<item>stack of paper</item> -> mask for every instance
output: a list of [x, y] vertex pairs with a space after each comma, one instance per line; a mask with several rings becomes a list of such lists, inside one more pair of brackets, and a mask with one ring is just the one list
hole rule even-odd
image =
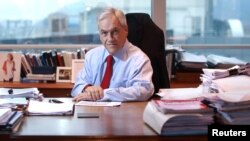
[[37, 88], [28, 88], [20, 89], [4, 88], [0, 88], [0, 98], [19, 98], [17, 97], [21, 98], [19, 97], [26, 98], [33, 98], [38, 99], [42, 97], [42, 94], [41, 96]]
[[231, 68], [227, 69], [202, 69], [204, 74], [202, 76], [208, 79], [213, 79], [211, 80], [218, 79], [228, 77], [235, 75], [249, 75], [250, 77], [250, 64], [246, 64], [246, 65], [239, 66], [235, 66]]
[[216, 114], [215, 116], [217, 123], [222, 124], [244, 125], [248, 125], [250, 121], [250, 89], [248, 92], [244, 92], [242, 93], [239, 91], [238, 93], [232, 92], [234, 93], [218, 94], [218, 99], [205, 99], [207, 104], [208, 105], [216, 110]]
[[27, 102], [26, 98], [0, 98], [0, 107], [4, 107], [15, 108], [17, 106], [24, 106], [28, 105], [28, 100]]
[[74, 111], [74, 104], [72, 103], [53, 103], [43, 102], [32, 100], [30, 100], [29, 105], [27, 109], [27, 114], [30, 115], [73, 115]]
[[177, 66], [181, 68], [181, 69], [188, 70], [197, 70], [195, 69], [201, 70], [203, 68], [207, 68], [207, 60], [205, 55], [198, 55], [193, 53], [187, 52], [179, 52], [179, 58]]
[[228, 69], [203, 69], [204, 74], [202, 74], [201, 81], [202, 79], [203, 93], [220, 93], [238, 91], [246, 91], [250, 89], [249, 85], [250, 81], [250, 66], [248, 63], [247, 65], [241, 66], [236, 66], [232, 68]]
[[211, 67], [222, 68], [229, 68], [236, 65], [242, 65], [246, 64], [246, 62], [237, 58], [233, 57], [230, 57], [222, 56], [214, 54], [211, 54], [207, 56], [207, 60], [209, 65], [211, 65]]
[[202, 87], [199, 87], [195, 88], [178, 88], [164, 89], [160, 89], [158, 94], [157, 92], [157, 94], [162, 98], [160, 99], [171, 100], [182, 100], [193, 99], [202, 97]]

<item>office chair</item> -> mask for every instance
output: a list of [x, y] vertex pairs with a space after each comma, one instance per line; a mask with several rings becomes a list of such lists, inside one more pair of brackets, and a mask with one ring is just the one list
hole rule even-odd
[[166, 65], [165, 48], [164, 34], [162, 30], [154, 23], [148, 14], [144, 13], [127, 13], [126, 16], [128, 27], [128, 39], [130, 42], [138, 47], [147, 54], [151, 62], [153, 69], [153, 76], [152, 80], [155, 88], [155, 93], [159, 92], [159, 88], [169, 88], [170, 84]]

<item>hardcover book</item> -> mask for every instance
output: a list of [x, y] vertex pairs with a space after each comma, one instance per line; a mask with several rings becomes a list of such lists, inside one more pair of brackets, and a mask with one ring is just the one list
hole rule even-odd
[[194, 135], [203, 135], [207, 134], [207, 125], [209, 125], [213, 123], [213, 113], [197, 113], [195, 112], [187, 114], [188, 113], [169, 114], [165, 114], [159, 111], [153, 103], [153, 101], [149, 101], [144, 111], [143, 116], [143, 121], [155, 131], [160, 135], [165, 136]]

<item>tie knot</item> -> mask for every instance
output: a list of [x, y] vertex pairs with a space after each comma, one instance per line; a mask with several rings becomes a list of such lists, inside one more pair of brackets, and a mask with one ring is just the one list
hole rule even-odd
[[113, 59], [113, 57], [114, 56], [111, 55], [107, 56], [106, 60], [108, 64], [111, 64]]

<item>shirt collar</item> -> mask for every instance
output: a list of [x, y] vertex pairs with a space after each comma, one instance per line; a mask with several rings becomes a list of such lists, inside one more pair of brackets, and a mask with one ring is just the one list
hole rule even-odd
[[[126, 38], [126, 40], [123, 47], [114, 54], [113, 55], [114, 60], [117, 61], [118, 59], [122, 60], [123, 59], [127, 56], [127, 53], [126, 53], [130, 44], [128, 40]], [[108, 51], [107, 52], [106, 48], [103, 56], [103, 62], [105, 62], [108, 55], [110, 55]]]

